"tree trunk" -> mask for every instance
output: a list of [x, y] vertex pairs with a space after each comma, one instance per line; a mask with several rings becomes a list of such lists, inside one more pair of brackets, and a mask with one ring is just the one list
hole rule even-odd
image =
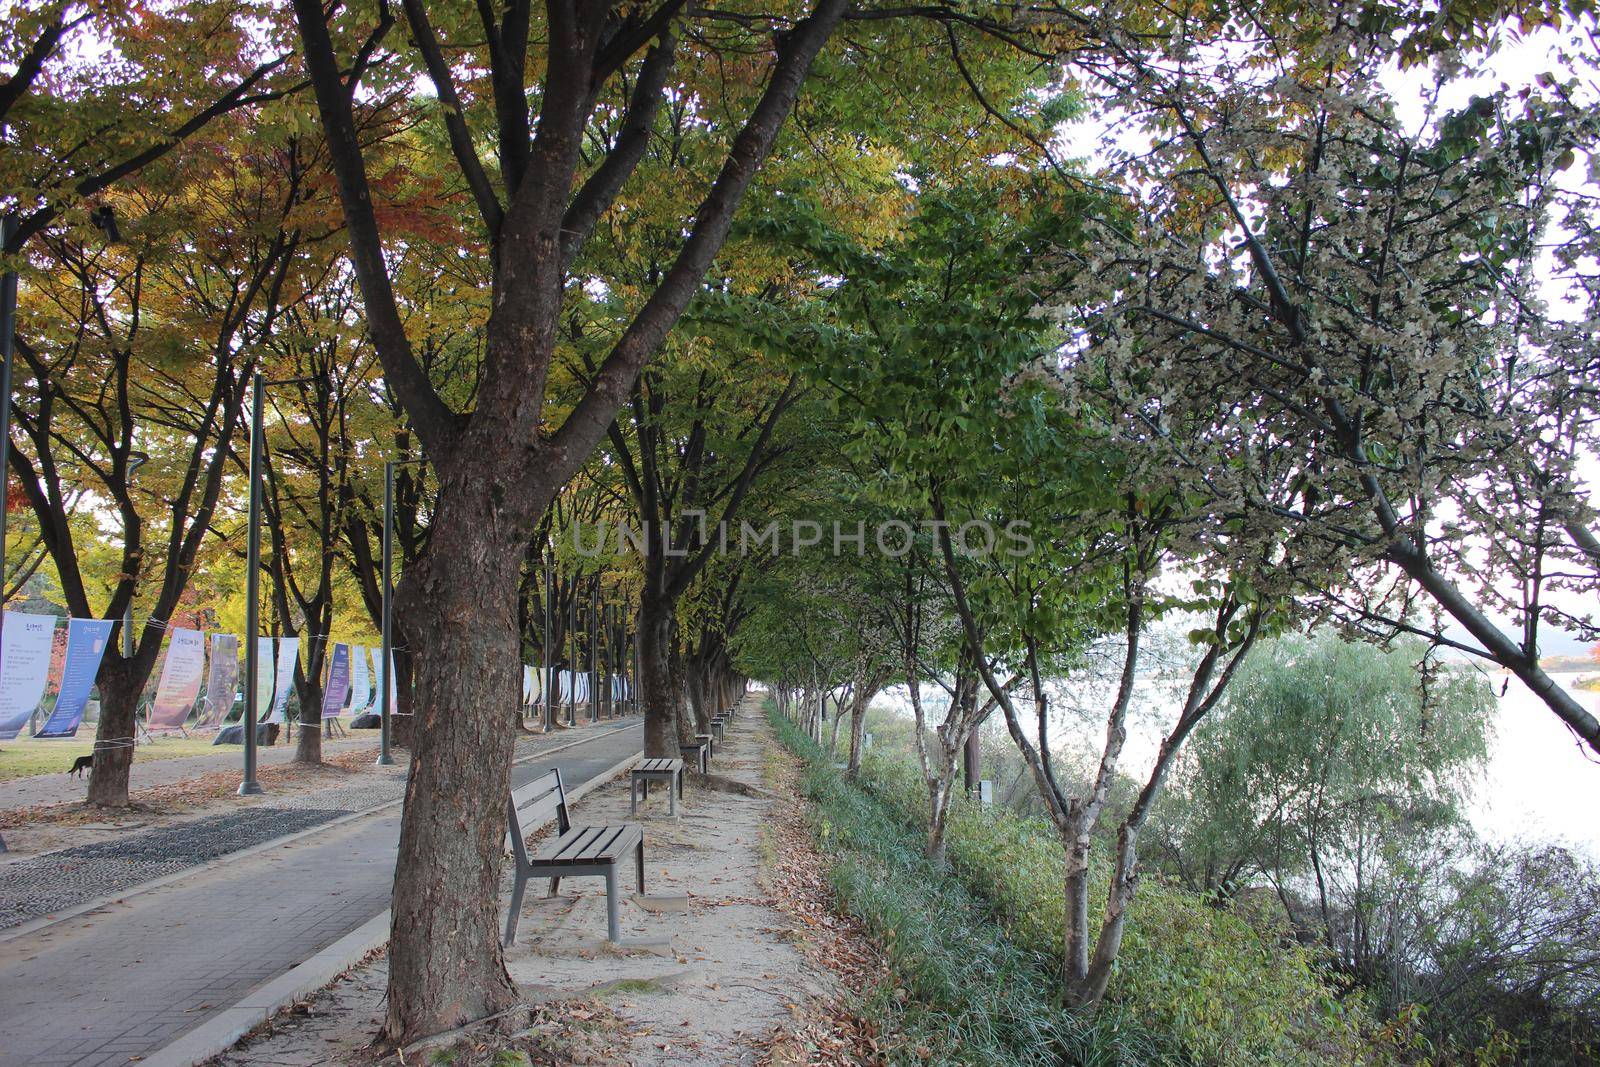
[[690, 713], [695, 732], [700, 733], [709, 732], [710, 717], [707, 710], [706, 698], [707, 688], [704, 665], [695, 658], [688, 657], [685, 670]]
[[1071, 824], [1062, 835], [1066, 858], [1064, 877], [1064, 959], [1065, 963], [1064, 986], [1068, 1007], [1080, 1007], [1091, 1003], [1087, 981], [1089, 970], [1089, 933], [1088, 908], [1091, 829], [1081, 817], [1074, 817]]
[[954, 792], [956, 749], [942, 742], [939, 763], [927, 781], [930, 800], [930, 817], [925, 854], [929, 859], [942, 866], [946, 858], [946, 833], [948, 825], [948, 816]]
[[533, 502], [506, 500], [502, 458], [486, 447], [467, 451], [459, 464], [441, 466], [441, 492], [426, 554], [401, 583], [400, 598], [407, 606], [407, 635], [420, 654], [412, 660], [415, 690], [413, 744], [393, 896], [388, 1009], [383, 1038], [397, 1045], [459, 1026], [511, 1007], [518, 997], [505, 969], [499, 936], [499, 880], [506, 829], [504, 799], [509, 790], [514, 732], [502, 709], [520, 694], [520, 664], [516, 598], [518, 574]]
[[134, 754], [135, 716], [139, 697], [142, 693], [147, 673], [132, 669], [137, 661], [113, 660], [108, 655], [97, 680], [101, 701], [100, 717], [97, 725], [92, 767], [86, 801], [90, 804], [110, 808], [126, 808], [129, 802], [129, 776]]
[[321, 709], [323, 689], [319, 679], [308, 679], [298, 690], [301, 703], [299, 714], [299, 729], [293, 762], [305, 764], [322, 764], [322, 726]]
[[668, 653], [668, 666], [669, 688], [672, 695], [672, 705], [679, 743], [692, 744], [697, 740], [696, 734], [704, 733], [689, 708], [688, 689], [684, 659], [680, 651], [669, 646]]
[[936, 865], [943, 866], [946, 859], [946, 832], [949, 803], [948, 777], [941, 781], [930, 781], [926, 783], [929, 791], [930, 819], [925, 850], [925, 856]]
[[319, 633], [309, 628], [302, 633], [310, 654], [303, 665], [297, 663], [293, 679], [300, 706], [298, 721], [298, 730], [294, 763], [318, 765], [322, 763], [322, 705], [324, 694], [322, 675], [330, 647], [325, 630]]
[[398, 604], [392, 634], [396, 649], [394, 656], [395, 691], [393, 712], [391, 718], [391, 744], [411, 750], [417, 721], [415, 711], [415, 691], [416, 661], [405, 636], [406, 631], [401, 628], [398, 621]]
[[847, 776], [852, 779], [859, 777], [866, 710], [871, 698], [872, 690], [864, 679], [859, 685], [851, 704], [850, 715], [850, 745], [847, 766]]
[[648, 596], [642, 599], [638, 620], [637, 642], [640, 656], [638, 687], [644, 710], [644, 755], [653, 758], [676, 758], [680, 755], [676, 710], [676, 701], [670, 664], [671, 614]]

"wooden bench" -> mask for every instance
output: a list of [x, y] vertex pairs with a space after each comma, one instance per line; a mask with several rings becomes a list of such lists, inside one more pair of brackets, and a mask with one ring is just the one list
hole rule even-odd
[[716, 748], [714, 736], [708, 732], [703, 734], [696, 734], [696, 740], [706, 745], [707, 753], [707, 761], [714, 758], [716, 754]]
[[710, 723], [713, 736], [717, 745], [723, 745], [725, 736], [725, 720], [720, 716], [712, 719]]
[[693, 744], [680, 744], [680, 754], [703, 775], [709, 774], [709, 744], [704, 741], [699, 741]]
[[[515, 882], [502, 945], [514, 943], [526, 884], [533, 877], [550, 877], [549, 896], [554, 896], [563, 877], [600, 876], [606, 879], [608, 939], [616, 943], [620, 938], [617, 874], [620, 864], [631, 851], [636, 856], [638, 889], [644, 893], [644, 829], [637, 823], [575, 827], [571, 823], [559, 768], [512, 792], [508, 800], [508, 845], [515, 859]], [[532, 856], [528, 854], [523, 826], [537, 826], [552, 814], [556, 816], [558, 834]]]
[[630, 771], [630, 814], [636, 813], [640, 792], [647, 800], [649, 783], [653, 780], [665, 780], [669, 791], [669, 814], [676, 816], [676, 800], [682, 798], [684, 763], [683, 759], [649, 758]]

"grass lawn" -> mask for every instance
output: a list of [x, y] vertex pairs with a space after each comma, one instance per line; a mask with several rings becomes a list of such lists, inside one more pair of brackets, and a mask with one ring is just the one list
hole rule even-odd
[[[86, 736], [60, 740], [35, 740], [25, 737], [0, 743], [0, 782], [36, 775], [66, 772], [76, 757], [89, 754], [93, 746], [93, 728], [85, 727]], [[135, 761], [168, 759], [214, 754], [220, 751], [237, 752], [237, 746], [213, 747], [214, 731], [188, 740], [178, 735], [157, 738], [152, 742], [139, 744], [135, 750]]]

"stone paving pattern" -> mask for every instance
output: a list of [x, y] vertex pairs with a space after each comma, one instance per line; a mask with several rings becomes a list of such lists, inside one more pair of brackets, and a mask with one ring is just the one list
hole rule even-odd
[[[0, 943], [0, 1067], [127, 1064], [148, 1055], [375, 916], [388, 906], [400, 818], [396, 808], [240, 859], [196, 870], [194, 876]], [[513, 768], [513, 782], [521, 785], [557, 766], [570, 786], [578, 785], [641, 749], [642, 729], [636, 719], [619, 730], [607, 727], [590, 742]], [[579, 738], [556, 733], [535, 746], [546, 747]]]
[[347, 810], [255, 808], [126, 835], [120, 838], [63, 849], [38, 857], [0, 865], [0, 929], [71, 907], [345, 815]]

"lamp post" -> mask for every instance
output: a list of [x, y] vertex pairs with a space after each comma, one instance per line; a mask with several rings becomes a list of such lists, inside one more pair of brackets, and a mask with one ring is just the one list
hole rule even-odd
[[572, 595], [569, 601], [568, 624], [569, 669], [567, 673], [569, 678], [568, 693], [567, 722], [568, 727], [575, 727], [577, 664], [578, 666], [576, 628], [578, 591], [576, 579], [573, 581]]
[[599, 678], [599, 623], [598, 590], [599, 580], [597, 575], [590, 585], [590, 597], [587, 616], [589, 699], [588, 717], [591, 723], [598, 723], [600, 707]]
[[259, 514], [261, 502], [261, 444], [264, 402], [264, 377], [258, 370], [252, 378], [252, 406], [248, 469], [247, 563], [246, 678], [243, 730], [244, 756], [243, 779], [237, 791], [240, 796], [263, 794], [263, 789], [257, 779], [257, 749], [256, 726], [259, 714], [257, 678], [260, 667], [258, 642], [259, 622], [259, 576], [260, 550]]
[[[7, 270], [0, 277], [0, 484], [6, 485], [5, 497], [9, 498], [9, 452], [10, 406], [12, 386], [13, 343], [18, 283], [15, 271]], [[0, 501], [0, 582], [4, 577], [4, 571], [8, 500]], [[0, 254], [10, 242], [14, 234], [16, 220], [8, 210], [0, 221]], [[3, 610], [0, 610], [0, 641], [3, 641]], [[0, 834], [0, 854], [9, 850]]]
[[543, 731], [549, 734], [554, 728], [554, 695], [555, 677], [553, 669], [554, 651], [552, 639], [554, 591], [553, 586], [553, 569], [550, 551], [546, 550], [544, 558], [543, 613], [543, 634], [541, 662], [541, 698]]

